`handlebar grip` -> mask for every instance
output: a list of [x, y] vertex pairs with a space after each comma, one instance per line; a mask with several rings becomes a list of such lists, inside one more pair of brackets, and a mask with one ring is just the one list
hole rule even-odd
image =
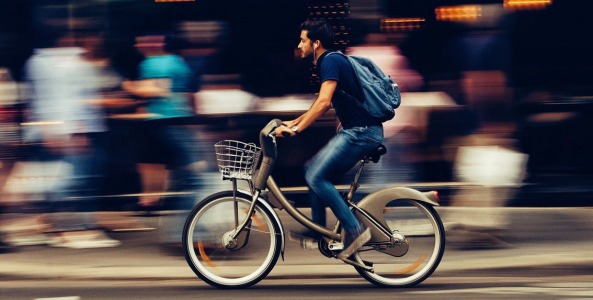
[[274, 119], [270, 122], [273, 122], [277, 125], [274, 127], [279, 127], [281, 126], [283, 122], [279, 119]]
[[261, 130], [260, 134], [260, 145], [263, 141], [261, 139], [262, 138], [270, 135], [276, 128], [281, 126], [282, 125], [282, 121], [279, 119], [273, 119]]
[[264, 190], [267, 179], [271, 173], [277, 157], [277, 151], [275, 138], [269, 136], [273, 133], [276, 128], [282, 125], [282, 121], [278, 119], [274, 119], [268, 123], [260, 132], [259, 140], [263, 156], [261, 164], [258, 172], [254, 180], [254, 185], [256, 189]]

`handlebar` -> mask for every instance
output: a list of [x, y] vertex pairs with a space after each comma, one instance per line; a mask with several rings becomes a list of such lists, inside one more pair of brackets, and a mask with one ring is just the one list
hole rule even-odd
[[261, 164], [259, 170], [256, 175], [254, 181], [254, 187], [258, 189], [263, 190], [266, 186], [267, 179], [271, 175], [277, 156], [276, 138], [274, 132], [276, 128], [282, 125], [282, 121], [278, 119], [273, 119], [260, 131], [259, 140], [263, 156]]

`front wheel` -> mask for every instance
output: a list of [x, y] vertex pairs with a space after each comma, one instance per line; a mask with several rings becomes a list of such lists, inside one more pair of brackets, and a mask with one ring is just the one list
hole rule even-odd
[[[203, 201], [191, 211], [185, 225], [183, 235], [183, 243], [186, 260], [196, 275], [209, 284], [220, 288], [239, 288], [251, 286], [265, 277], [275, 265], [282, 248], [282, 236], [281, 226], [275, 217], [274, 212], [264, 205], [257, 203], [245, 229], [238, 236], [236, 241], [229, 243], [229, 236], [235, 229], [235, 208], [232, 192], [223, 192], [211, 196]], [[245, 195], [239, 194], [236, 198], [238, 206], [238, 219], [240, 224], [246, 218], [251, 202]]]
[[374, 273], [361, 268], [357, 268], [358, 273], [373, 284], [386, 287], [409, 287], [420, 283], [430, 276], [437, 267], [443, 255], [445, 246], [445, 232], [441, 219], [433, 207], [425, 203], [413, 200], [398, 199], [390, 202], [385, 206], [381, 216], [374, 216], [378, 219], [383, 218], [384, 222], [395, 235], [403, 236], [406, 240], [400, 245], [390, 245], [377, 243], [371, 247], [364, 247], [354, 256], [358, 262], [373, 266]]

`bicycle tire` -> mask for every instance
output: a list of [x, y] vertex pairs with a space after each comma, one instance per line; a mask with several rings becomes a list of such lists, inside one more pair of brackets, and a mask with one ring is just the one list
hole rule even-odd
[[[234, 249], [230, 249], [224, 246], [223, 237], [235, 228], [233, 196], [232, 190], [211, 195], [199, 203], [190, 213], [185, 224], [183, 234], [183, 244], [186, 261], [197, 276], [210, 285], [220, 288], [243, 288], [251, 286], [263, 279], [274, 267], [281, 252], [283, 243], [281, 225], [274, 212], [271, 208], [258, 202], [248, 224], [243, 232], [244, 243], [239, 239], [239, 245]], [[239, 212], [239, 222], [243, 222], [252, 200], [243, 194], [237, 194], [236, 198], [238, 202]]]

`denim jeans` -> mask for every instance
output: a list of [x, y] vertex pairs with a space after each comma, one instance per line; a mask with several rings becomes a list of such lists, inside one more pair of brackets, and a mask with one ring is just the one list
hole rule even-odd
[[349, 208], [332, 182], [338, 179], [353, 167], [361, 159], [365, 156], [373, 152], [383, 141], [383, 130], [382, 126], [365, 126], [363, 127], [354, 127], [340, 130], [337, 135], [332, 138], [325, 147], [320, 150], [305, 166], [305, 179], [309, 187], [312, 211], [312, 220], [318, 224], [325, 226], [326, 222], [325, 205], [329, 206], [341, 224], [345, 231], [350, 232], [357, 230], [361, 225]]

